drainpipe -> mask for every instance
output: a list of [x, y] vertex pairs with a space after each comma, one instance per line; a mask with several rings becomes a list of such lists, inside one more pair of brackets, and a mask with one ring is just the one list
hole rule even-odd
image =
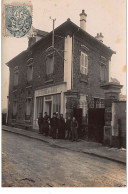
[[73, 64], [74, 50], [74, 34], [75, 34], [79, 31], [79, 27], [77, 30], [77, 31], [74, 32], [72, 38], [72, 58], [71, 71], [71, 82], [72, 80], [71, 85], [71, 89], [73, 89]]

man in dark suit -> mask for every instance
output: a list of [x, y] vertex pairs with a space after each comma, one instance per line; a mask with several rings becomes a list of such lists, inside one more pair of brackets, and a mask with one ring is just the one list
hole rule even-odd
[[43, 123], [43, 127], [45, 135], [46, 136], [48, 136], [49, 128], [49, 122], [50, 120], [48, 114], [47, 116], [47, 112], [44, 113]]
[[43, 120], [42, 113], [40, 113], [38, 119], [39, 130], [39, 134], [42, 134], [43, 132]]
[[57, 133], [58, 123], [58, 119], [56, 113], [53, 113], [53, 118], [51, 119], [51, 123], [50, 123], [52, 131], [52, 138], [55, 139], [56, 139]]

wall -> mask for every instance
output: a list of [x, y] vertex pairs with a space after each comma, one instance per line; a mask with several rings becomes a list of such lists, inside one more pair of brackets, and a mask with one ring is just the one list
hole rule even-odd
[[[107, 76], [107, 83], [109, 80], [109, 60], [110, 56], [106, 53], [96, 48], [95, 45], [93, 46], [89, 43], [83, 38], [76, 36], [74, 39], [74, 44], [73, 67], [73, 88], [78, 90], [80, 93], [84, 93], [88, 94], [89, 92], [92, 96], [97, 97], [105, 98], [104, 97], [104, 92], [102, 88], [100, 88], [101, 83], [100, 74], [100, 61], [102, 60], [101, 57], [102, 56], [106, 58]], [[80, 54], [82, 50], [88, 54], [88, 76], [82, 77], [82, 75], [80, 73]], [[81, 45], [85, 45], [85, 49], [84, 46], [82, 49]]]
[[122, 101], [116, 101], [118, 102], [113, 102], [112, 105], [112, 123], [111, 121], [112, 127], [112, 146], [126, 147], [126, 102]]
[[[10, 64], [10, 80], [9, 97], [8, 124], [10, 125], [17, 126], [19, 125], [24, 127], [24, 125], [29, 126], [27, 127], [32, 127], [33, 116], [34, 112], [33, 107], [34, 109], [34, 92], [36, 88], [42, 88], [50, 86], [48, 85], [53, 85], [57, 83], [60, 83], [64, 81], [64, 40], [60, 38], [56, 38], [55, 41], [55, 48], [57, 49], [55, 52], [55, 61], [54, 66], [53, 81], [51, 82], [46, 82], [45, 65], [45, 61], [47, 52], [45, 52], [48, 47], [51, 46], [51, 39], [46, 40], [42, 41], [42, 43], [38, 44], [32, 48], [27, 50], [14, 59]], [[25, 120], [26, 101], [26, 97], [31, 97], [32, 101], [31, 106], [31, 116], [29, 122]], [[33, 71], [33, 77], [32, 81], [27, 82], [27, 62], [30, 58], [32, 59]], [[14, 87], [13, 84], [14, 73], [14, 69], [15, 65], [19, 67], [19, 81], [18, 86]], [[17, 118], [16, 120], [12, 120], [12, 116], [13, 102], [14, 99], [16, 99], [18, 103], [18, 107]]]

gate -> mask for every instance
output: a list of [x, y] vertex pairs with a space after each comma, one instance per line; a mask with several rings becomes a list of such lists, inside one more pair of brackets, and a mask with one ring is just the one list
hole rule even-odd
[[102, 143], [103, 141], [103, 134], [105, 122], [104, 117], [105, 109], [103, 108], [89, 108], [88, 111], [88, 138], [94, 141], [96, 141]]

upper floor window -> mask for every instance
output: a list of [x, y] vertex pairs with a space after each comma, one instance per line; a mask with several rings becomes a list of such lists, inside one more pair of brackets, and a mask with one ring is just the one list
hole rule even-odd
[[100, 77], [101, 81], [106, 82], [107, 76], [106, 65], [103, 63], [101, 63], [100, 68]]
[[18, 67], [15, 67], [14, 70], [14, 83], [13, 81], [14, 86], [17, 86], [18, 85], [19, 73]]
[[33, 72], [33, 65], [31, 64], [27, 66], [27, 80], [30, 81], [32, 80]]
[[51, 54], [47, 56], [46, 59], [46, 74], [48, 75], [53, 74], [54, 68], [54, 56], [55, 55]]
[[88, 55], [86, 53], [82, 52], [81, 51], [80, 62], [80, 70], [81, 74], [83, 74], [87, 75], [88, 73]]

